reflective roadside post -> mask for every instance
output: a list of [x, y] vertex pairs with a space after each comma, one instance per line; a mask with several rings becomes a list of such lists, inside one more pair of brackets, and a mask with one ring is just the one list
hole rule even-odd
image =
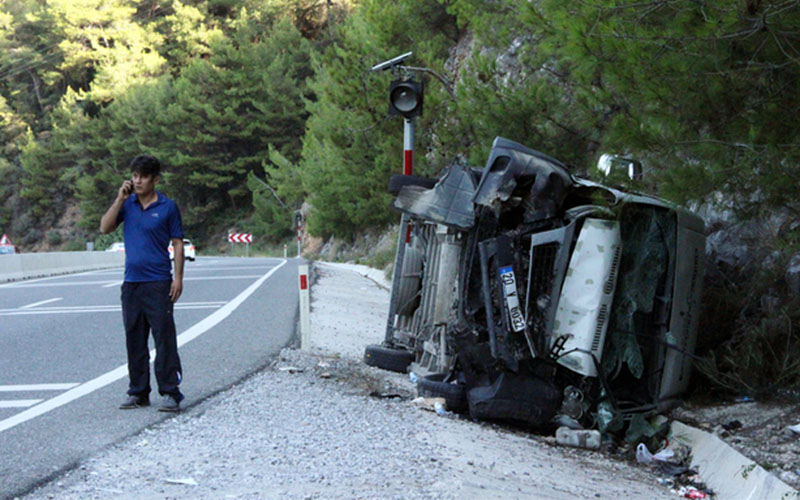
[[[422, 114], [423, 94], [423, 85], [409, 76], [403, 79], [398, 78], [391, 82], [389, 94], [389, 116], [404, 116], [404, 134], [403, 175], [413, 175], [413, 157], [415, 133], [415, 125], [414, 118]], [[397, 307], [396, 299], [402, 274], [406, 247], [411, 241], [411, 225], [409, 216], [402, 213], [398, 239], [397, 250], [393, 270], [391, 294], [384, 343], [386, 345], [392, 345], [394, 324]], [[379, 71], [392, 70], [396, 75], [401, 69], [408, 74], [403, 62], [411, 56], [413, 52], [409, 52], [371, 67], [371, 71]]]
[[309, 285], [309, 279], [308, 272], [310, 267], [306, 264], [298, 266], [299, 278], [299, 298], [300, 320], [300, 344], [301, 350], [308, 350], [310, 347], [310, 308]]

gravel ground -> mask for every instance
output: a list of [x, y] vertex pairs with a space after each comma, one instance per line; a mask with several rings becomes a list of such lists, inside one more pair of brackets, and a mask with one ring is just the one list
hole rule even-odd
[[441, 416], [412, 404], [415, 389], [407, 377], [369, 367], [360, 362], [365, 345], [382, 341], [389, 290], [346, 266], [318, 265], [317, 281], [312, 289], [312, 345], [309, 352], [286, 348], [270, 367], [233, 388], [104, 451], [24, 498], [28, 499], [63, 499], [334, 498], [526, 498], [549, 499], [602, 498], [677, 498], [647, 469], [588, 451], [555, 446], [554, 439], [468, 420], [449, 414]]

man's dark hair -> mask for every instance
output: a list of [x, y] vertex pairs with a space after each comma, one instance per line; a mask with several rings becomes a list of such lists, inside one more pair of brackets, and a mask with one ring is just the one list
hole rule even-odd
[[157, 158], [151, 155], [142, 154], [137, 156], [131, 161], [130, 166], [132, 172], [147, 176], [149, 175], [154, 177], [161, 175], [161, 163]]

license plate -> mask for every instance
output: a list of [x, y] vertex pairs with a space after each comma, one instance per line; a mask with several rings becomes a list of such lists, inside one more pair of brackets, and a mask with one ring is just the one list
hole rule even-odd
[[525, 321], [520, 308], [515, 277], [512, 266], [507, 266], [499, 269], [500, 278], [503, 288], [504, 296], [512, 330], [518, 332], [524, 330], [525, 326]]

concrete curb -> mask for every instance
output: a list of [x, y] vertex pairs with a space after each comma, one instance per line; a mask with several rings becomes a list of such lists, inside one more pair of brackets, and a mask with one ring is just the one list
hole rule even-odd
[[35, 253], [5, 255], [0, 258], [0, 283], [18, 280], [45, 277], [54, 275], [118, 267], [123, 267], [126, 255], [122, 252], [94, 252], [82, 251], [80, 252], [57, 252]]
[[670, 439], [688, 445], [692, 451], [692, 461], [691, 466], [696, 468], [705, 483], [714, 490], [716, 498], [728, 500], [742, 500], [795, 499], [800, 498], [800, 493], [769, 473], [753, 461], [742, 455], [715, 435], [689, 426], [674, 420], [671, 426]]
[[315, 261], [315, 263], [321, 266], [332, 266], [341, 269], [345, 269], [356, 273], [369, 279], [387, 290], [391, 290], [392, 284], [390, 280], [387, 280], [384, 271], [369, 267], [365, 265], [341, 263], [334, 263], [322, 261]]

